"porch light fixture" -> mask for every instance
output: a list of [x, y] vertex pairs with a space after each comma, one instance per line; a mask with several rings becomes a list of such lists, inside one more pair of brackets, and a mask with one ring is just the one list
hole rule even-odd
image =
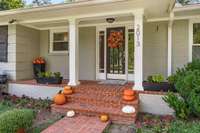
[[115, 18], [108, 18], [105, 20], [109, 23], [113, 23], [115, 20]]
[[11, 19], [11, 21], [10, 19], [8, 23], [11, 24], [15, 23], [17, 20], [15, 19]]

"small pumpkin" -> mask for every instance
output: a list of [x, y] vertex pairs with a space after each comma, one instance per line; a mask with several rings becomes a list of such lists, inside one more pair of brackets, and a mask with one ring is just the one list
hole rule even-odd
[[62, 92], [63, 91], [59, 91], [59, 92], [54, 98], [54, 103], [57, 105], [61, 105], [65, 104], [67, 100], [65, 96]]
[[123, 98], [125, 101], [133, 101], [135, 98], [135, 96], [130, 96], [124, 95]]
[[73, 91], [70, 86], [65, 86], [63, 92], [64, 95], [70, 95], [74, 92]]
[[21, 128], [17, 130], [17, 133], [25, 133], [25, 130], [22, 128]]
[[64, 90], [67, 89], [72, 89], [72, 87], [70, 86], [66, 86], [65, 85]]
[[109, 116], [107, 115], [102, 115], [101, 114], [100, 119], [102, 122], [107, 122], [109, 120]]
[[131, 89], [128, 89], [124, 90], [124, 95], [128, 96], [132, 96], [135, 95], [135, 91]]

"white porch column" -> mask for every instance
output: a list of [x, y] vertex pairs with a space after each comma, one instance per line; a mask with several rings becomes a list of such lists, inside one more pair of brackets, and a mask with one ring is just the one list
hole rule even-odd
[[69, 81], [68, 85], [73, 86], [75, 86], [79, 84], [79, 79], [78, 81], [79, 75], [79, 53], [78, 36], [78, 31], [77, 20], [75, 18], [71, 18], [70, 20], [69, 18]]
[[172, 73], [172, 34], [173, 20], [174, 15], [172, 12], [170, 15], [170, 20], [168, 24], [168, 63], [167, 76], [170, 76]]
[[134, 82], [135, 84], [133, 88], [135, 90], [144, 90], [143, 87], [143, 17], [144, 11], [138, 11], [140, 12], [134, 13], [134, 25], [135, 33], [134, 31], [135, 37], [135, 41], [134, 39], [135, 43], [134, 62], [134, 71], [135, 69], [134, 77], [135, 75]]

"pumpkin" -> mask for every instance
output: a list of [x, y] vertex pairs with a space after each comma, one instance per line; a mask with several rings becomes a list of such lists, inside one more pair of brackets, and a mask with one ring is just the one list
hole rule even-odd
[[132, 96], [136, 94], [135, 93], [134, 90], [130, 89], [126, 89], [125, 91], [124, 89], [124, 95], [128, 96]]
[[70, 86], [65, 86], [63, 92], [64, 95], [70, 95], [74, 92], [73, 91]]
[[21, 128], [17, 130], [17, 133], [25, 133], [25, 130], [22, 128]]
[[64, 95], [71, 95], [73, 92], [74, 91], [70, 89], [68, 90], [69, 89], [64, 89], [63, 92]]
[[62, 92], [63, 91], [59, 91], [59, 92], [54, 98], [54, 103], [57, 105], [61, 105], [65, 104], [67, 100], [65, 96]]
[[109, 119], [108, 115], [102, 115], [101, 114], [100, 119], [102, 122], [107, 122]]
[[71, 118], [75, 116], [75, 111], [71, 110], [72, 111], [68, 111], [66, 115], [67, 117]]
[[133, 101], [135, 98], [135, 96], [130, 96], [124, 95], [123, 98], [125, 101]]
[[64, 89], [72, 89], [72, 87], [70, 86], [65, 86]]

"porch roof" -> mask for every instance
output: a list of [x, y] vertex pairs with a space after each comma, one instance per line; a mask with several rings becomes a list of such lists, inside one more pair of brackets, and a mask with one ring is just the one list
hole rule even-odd
[[19, 24], [22, 23], [26, 23], [46, 21], [57, 20], [67, 20], [67, 19], [72, 17], [83, 18], [94, 16], [97, 14], [102, 14], [112, 12], [122, 12], [135, 10], [140, 9], [144, 9], [144, 14], [146, 19], [149, 19], [163, 17], [168, 17], [170, 12], [173, 8], [175, 1], [176, 0], [154, 0], [154, 2], [153, 2], [149, 0], [84, 0], [86, 1], [75, 2], [62, 4], [58, 4], [47, 6], [41, 7], [27, 8], [19, 9], [4, 11], [0, 11], [0, 25], [4, 25], [8, 24], [9, 20], [16, 19]]
[[200, 4], [189, 4], [191, 5], [179, 6], [173, 9], [174, 14], [176, 19], [183, 19], [196, 18], [200, 18]]

